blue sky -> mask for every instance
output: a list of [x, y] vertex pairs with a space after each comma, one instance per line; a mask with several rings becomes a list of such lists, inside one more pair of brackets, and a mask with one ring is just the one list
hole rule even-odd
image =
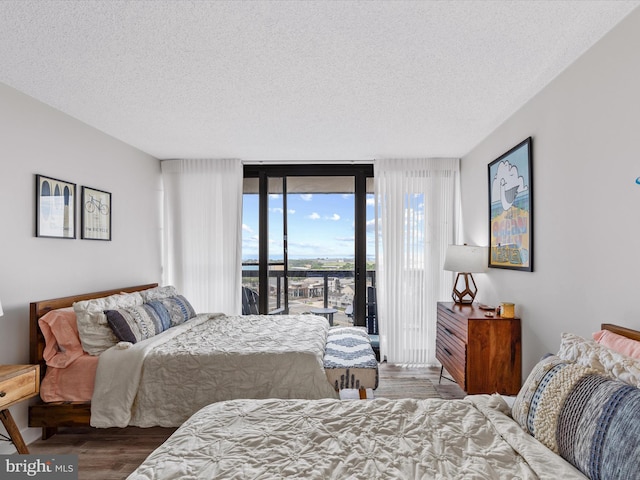
[[[289, 258], [353, 257], [354, 247], [354, 194], [313, 194], [290, 194], [287, 199], [289, 244]], [[244, 195], [243, 212], [243, 258], [258, 258], [258, 195]], [[270, 195], [269, 200], [270, 232], [269, 236], [270, 254], [272, 258], [282, 257], [282, 235], [283, 195]], [[373, 196], [369, 194], [367, 203], [368, 237], [368, 254], [373, 255], [373, 236], [371, 235], [374, 215]]]

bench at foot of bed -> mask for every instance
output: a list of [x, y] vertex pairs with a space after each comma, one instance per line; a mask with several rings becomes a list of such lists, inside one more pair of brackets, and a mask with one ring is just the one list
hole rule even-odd
[[378, 364], [368, 335], [365, 329], [361, 327], [334, 327], [329, 329], [324, 358], [324, 366], [328, 379], [337, 391], [349, 388], [367, 388], [376, 389], [378, 385]]

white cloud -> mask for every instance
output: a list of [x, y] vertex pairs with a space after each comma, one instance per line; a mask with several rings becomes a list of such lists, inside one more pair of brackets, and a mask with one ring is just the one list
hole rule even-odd
[[[269, 208], [269, 210], [270, 212], [282, 214], [284, 212], [283, 208], [279, 207], [273, 207]], [[293, 209], [289, 209], [287, 212], [290, 214], [295, 214], [295, 210]]]
[[302, 200], [307, 201], [311, 201], [313, 196], [312, 194], [301, 194], [300, 197]]
[[336, 213], [335, 213], [331, 216], [325, 217], [325, 219], [333, 221], [337, 221], [340, 220], [341, 216]]
[[319, 214], [315, 212], [312, 213], [306, 217], [313, 220], [317, 220], [321, 218]]
[[375, 199], [373, 198], [367, 198], [366, 201], [366, 205], [371, 206], [375, 206]]
[[250, 255], [257, 254], [258, 250], [259, 240], [259, 235], [253, 235], [249, 237], [243, 237], [242, 242], [242, 247], [245, 255]]
[[297, 242], [291, 241], [287, 243], [290, 248], [301, 249], [299, 250], [307, 249], [311, 251], [317, 251], [323, 248], [324, 248], [321, 244], [317, 244], [305, 242]]
[[242, 224], [242, 230], [251, 233], [253, 233], [253, 231], [248, 225], [244, 224]]
[[375, 230], [375, 226], [376, 224], [375, 219], [373, 219], [366, 222], [366, 230], [369, 231], [373, 231]]

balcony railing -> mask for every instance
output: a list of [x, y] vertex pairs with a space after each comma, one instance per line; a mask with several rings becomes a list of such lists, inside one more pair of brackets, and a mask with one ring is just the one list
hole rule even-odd
[[[270, 310], [285, 307], [287, 312], [294, 314], [309, 313], [312, 308], [334, 308], [338, 311], [334, 316], [334, 325], [351, 325], [353, 321], [351, 315], [354, 291], [354, 272], [349, 270], [300, 270], [296, 269], [287, 271], [274, 269], [269, 271], [269, 298]], [[243, 285], [258, 290], [258, 270], [243, 268]], [[376, 277], [374, 271], [366, 271], [367, 286], [375, 286]], [[284, 299], [284, 283], [285, 273], [288, 280], [288, 298]], [[253, 263], [242, 267], [253, 266]]]

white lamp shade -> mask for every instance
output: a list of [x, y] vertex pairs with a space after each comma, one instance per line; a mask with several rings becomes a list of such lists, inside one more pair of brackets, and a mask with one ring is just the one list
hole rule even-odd
[[0, 301], [0, 316], [3, 316], [3, 311], [2, 306]]
[[447, 248], [444, 266], [444, 270], [448, 271], [470, 273], [483, 273], [487, 271], [488, 267], [488, 252], [486, 247], [465, 245], [449, 245]]

